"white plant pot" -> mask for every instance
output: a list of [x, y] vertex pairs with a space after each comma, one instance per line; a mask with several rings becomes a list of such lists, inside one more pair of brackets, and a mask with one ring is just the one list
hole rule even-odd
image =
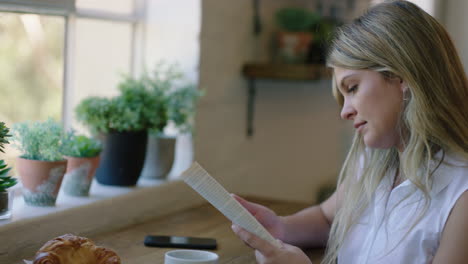
[[144, 165], [141, 176], [146, 179], [166, 179], [172, 167], [174, 162], [176, 142], [176, 137], [164, 136], [159, 136], [149, 135], [148, 140]]

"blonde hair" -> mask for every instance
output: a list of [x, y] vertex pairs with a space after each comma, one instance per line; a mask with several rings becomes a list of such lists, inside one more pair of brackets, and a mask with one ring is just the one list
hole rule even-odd
[[[336, 262], [338, 253], [350, 229], [358, 220], [371, 201], [372, 196], [385, 175], [399, 171], [401, 180], [410, 180], [425, 196], [426, 205], [420, 215], [421, 218], [429, 205], [432, 180], [432, 174], [443, 159], [435, 163], [434, 153], [441, 150], [443, 154], [448, 151], [461, 154], [464, 158], [468, 158], [468, 110], [465, 101], [468, 96], [468, 82], [461, 62], [451, 39], [446, 31], [435, 19], [411, 2], [394, 0], [375, 5], [359, 18], [339, 29], [332, 43], [327, 60], [328, 66], [359, 70], [365, 69], [377, 71], [387, 78], [396, 76], [404, 80], [408, 87], [408, 98], [402, 110], [399, 128], [404, 151], [400, 152], [394, 147], [389, 149], [369, 149], [365, 147], [362, 139], [359, 135], [355, 135], [352, 146], [344, 163], [338, 181], [338, 186], [345, 186], [344, 197], [339, 198], [344, 202], [337, 212], [331, 228], [326, 255], [323, 263], [330, 264]], [[333, 95], [342, 106], [344, 100], [333, 78]]]

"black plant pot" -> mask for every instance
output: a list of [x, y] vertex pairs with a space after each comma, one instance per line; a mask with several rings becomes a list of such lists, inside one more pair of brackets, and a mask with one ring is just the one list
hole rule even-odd
[[134, 186], [137, 182], [144, 164], [147, 141], [147, 131], [142, 131], [140, 132], [116, 132], [108, 133], [105, 137], [104, 143], [100, 164], [96, 172], [95, 178], [100, 183], [105, 185], [124, 186]]

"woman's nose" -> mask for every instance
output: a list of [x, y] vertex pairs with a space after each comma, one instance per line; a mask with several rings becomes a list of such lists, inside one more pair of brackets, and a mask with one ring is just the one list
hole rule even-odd
[[343, 107], [341, 111], [341, 118], [346, 120], [350, 120], [354, 119], [355, 115], [356, 115], [356, 111], [352, 105], [348, 102], [345, 100]]

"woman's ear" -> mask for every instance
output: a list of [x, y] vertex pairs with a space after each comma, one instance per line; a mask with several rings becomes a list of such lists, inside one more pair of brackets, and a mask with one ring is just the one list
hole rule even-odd
[[406, 82], [402, 79], [400, 79], [400, 87], [402, 92], [404, 93], [408, 92], [408, 86]]
[[400, 88], [403, 96], [403, 101], [409, 101], [410, 97], [411, 97], [409, 89], [407, 83], [405, 81], [401, 80], [400, 84]]

